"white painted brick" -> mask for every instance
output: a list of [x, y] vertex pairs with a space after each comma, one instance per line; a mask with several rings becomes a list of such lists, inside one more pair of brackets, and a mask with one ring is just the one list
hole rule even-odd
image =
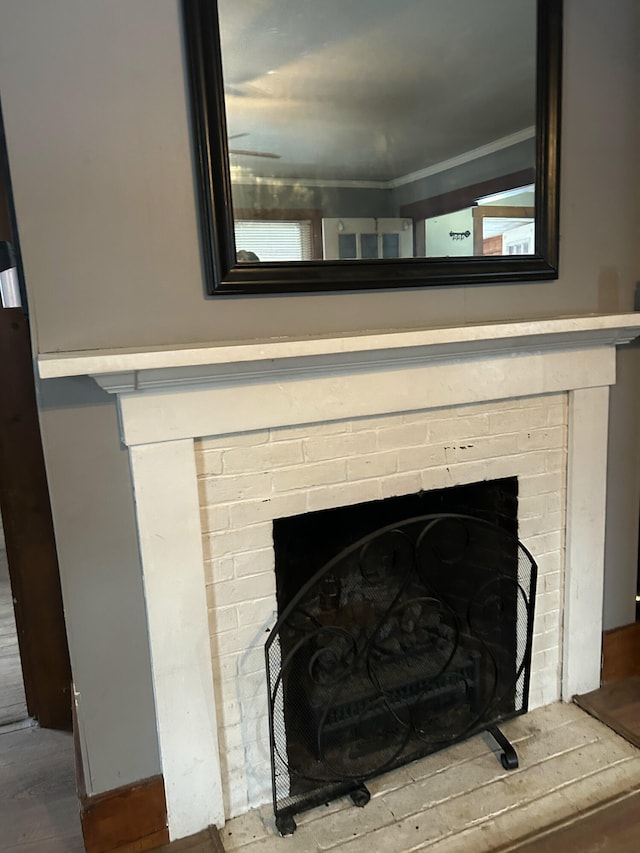
[[[564, 483], [564, 479], [559, 472], [550, 473], [543, 470], [538, 472], [529, 472], [527, 477], [522, 480], [521, 494], [525, 491], [527, 495], [554, 493], [563, 488]], [[535, 454], [539, 458], [539, 454]]]
[[546, 507], [546, 512], [559, 512], [565, 515], [565, 490], [563, 489], [559, 491], [545, 495]]
[[373, 477], [382, 477], [396, 472], [398, 463], [397, 453], [393, 450], [392, 452], [369, 454], [356, 457], [347, 460], [347, 478], [351, 481], [356, 481]]
[[562, 450], [549, 450], [545, 452], [545, 462], [546, 470], [550, 472], [559, 471], [564, 471], [566, 466], [567, 454], [563, 448]]
[[303, 491], [289, 494], [271, 495], [260, 500], [241, 502], [231, 505], [229, 512], [230, 522], [234, 528], [268, 519], [287, 517], [298, 515], [306, 512], [306, 497]]
[[346, 477], [346, 460], [332, 460], [314, 464], [308, 463], [303, 466], [289, 469], [280, 469], [272, 473], [273, 488], [276, 492], [312, 488], [327, 484], [333, 484], [345, 481]]
[[542, 515], [530, 518], [524, 518], [519, 523], [519, 530], [521, 538], [526, 539], [543, 533], [556, 531], [562, 528], [563, 517], [561, 513], [546, 513]]
[[244, 745], [244, 740], [242, 724], [226, 727], [220, 738], [220, 745], [227, 753], [240, 752]]
[[218, 725], [220, 729], [240, 723], [242, 716], [240, 705], [236, 702], [224, 701], [218, 694], [216, 704], [216, 714]]
[[384, 498], [396, 496], [417, 494], [422, 488], [422, 475], [418, 472], [408, 472], [382, 478], [380, 481], [381, 497]]
[[205, 559], [205, 580], [207, 584], [212, 583], [214, 584], [226, 580], [231, 580], [235, 575], [232, 557], [223, 557], [225, 558], [209, 559]]
[[263, 672], [245, 674], [237, 686], [238, 690], [238, 695], [244, 708], [248, 707], [257, 700], [262, 700], [266, 694], [267, 688], [265, 677]]
[[268, 443], [255, 447], [248, 447], [225, 450], [222, 455], [223, 473], [227, 474], [261, 472], [269, 471], [275, 468], [299, 464], [304, 461], [301, 441], [290, 441], [288, 442]]
[[272, 534], [272, 525], [269, 521], [258, 524], [250, 525], [240, 528], [204, 535], [203, 539], [209, 546], [210, 553], [215, 556], [224, 556], [246, 550], [257, 550], [266, 548], [271, 546], [273, 541]]
[[558, 650], [560, 647], [560, 634], [559, 630], [553, 630], [542, 634], [534, 635], [533, 642], [533, 651], [538, 652], [548, 650]]
[[532, 518], [542, 515], [547, 511], [547, 495], [535, 495], [533, 496], [519, 497], [518, 504], [518, 518], [520, 522], [525, 519]]
[[245, 628], [241, 628], [216, 634], [218, 655], [227, 655], [237, 652], [242, 652], [248, 649], [262, 648], [269, 630], [261, 626], [256, 626], [252, 625]]
[[237, 606], [237, 622], [241, 627], [252, 625], [272, 626], [275, 622], [277, 618], [277, 609], [272, 595], [264, 598], [251, 601], [243, 602]]
[[518, 449], [523, 452], [535, 449], [564, 449], [566, 445], [566, 430], [562, 427], [549, 427], [543, 429], [519, 432], [518, 439]]
[[[239, 675], [241, 655], [237, 653], [221, 654], [218, 645], [218, 637], [215, 635], [210, 638], [211, 640], [210, 644], [214, 661], [214, 676], [216, 681], [220, 684], [233, 682]], [[228, 695], [228, 691], [221, 689], [217, 689], [216, 696], [217, 705], [224, 707], [229, 706], [232, 701]]]
[[202, 479], [199, 483], [201, 502], [205, 505], [213, 505], [219, 503], [226, 503], [263, 497], [271, 492], [271, 471], [251, 474], [228, 476], [220, 476]]
[[555, 592], [561, 590], [561, 585], [562, 577], [560, 572], [554, 572], [542, 575], [542, 592]]
[[196, 450], [196, 469], [199, 475], [215, 475], [222, 473], [222, 452], [219, 450]]
[[203, 532], [212, 532], [226, 530], [229, 526], [229, 507], [226, 505], [215, 505], [201, 508], [200, 516], [201, 520], [201, 528]]
[[486, 463], [482, 461], [461, 463], [455, 465], [435, 467], [424, 470], [421, 477], [422, 487], [425, 491], [476, 482], [483, 482], [486, 478]]
[[495, 457], [503, 457], [517, 453], [517, 435], [498, 435], [487, 437], [481, 437], [470, 442], [460, 442], [444, 446], [447, 464], [470, 461], [489, 460]]
[[215, 600], [213, 586], [207, 586], [207, 605], [209, 609], [209, 624], [211, 634], [233, 630], [239, 625], [238, 615], [235, 607], [231, 606], [227, 607], [215, 607]]
[[413, 446], [418, 446], [427, 444], [428, 434], [428, 428], [426, 418], [413, 423], [402, 423], [398, 425], [391, 426], [385, 425], [379, 429], [377, 436], [379, 450], [393, 450]]
[[315, 462], [333, 459], [351, 458], [377, 450], [377, 433], [372, 430], [319, 438], [315, 437], [306, 439], [302, 442], [305, 459], [310, 462]]
[[556, 425], [566, 425], [568, 421], [568, 408], [566, 396], [564, 401], [562, 404], [550, 406], [547, 410], [547, 424], [551, 426]]
[[423, 471], [428, 468], [445, 464], [446, 460], [444, 448], [438, 445], [424, 445], [419, 447], [405, 448], [399, 449], [397, 456], [398, 472], [415, 471]]
[[539, 592], [536, 596], [536, 612], [539, 614], [544, 614], [559, 611], [561, 607], [561, 594], [559, 589], [549, 592]]
[[563, 555], [559, 550], [555, 550], [547, 553], [534, 554], [539, 570], [539, 577], [545, 574], [549, 573], [562, 571], [563, 567]]
[[[200, 479], [201, 501], [228, 515], [229, 531], [216, 532], [222, 525], [221, 517], [203, 509], [203, 528], [217, 526], [205, 540], [207, 550], [228, 555], [206, 564], [205, 571], [212, 579], [217, 565], [222, 579], [207, 596], [219, 609], [219, 627], [228, 629], [212, 639], [217, 696], [221, 726], [237, 726], [242, 732], [242, 750], [230, 750], [231, 779], [225, 770], [225, 802], [230, 810], [265, 796], [268, 773], [265, 703], [264, 640], [276, 617], [274, 558], [270, 519], [377, 499], [504, 476], [519, 475], [520, 522], [529, 546], [539, 562], [540, 611], [536, 618], [535, 678], [531, 687], [540, 703], [559, 697], [560, 605], [562, 578], [562, 512], [564, 492], [566, 406], [563, 394], [458, 407], [271, 430], [265, 451], [265, 432], [224, 437], [213, 442], [198, 442], [198, 467], [203, 473], [206, 454], [211, 475]], [[217, 474], [216, 459], [228, 462], [237, 475]], [[440, 439], [440, 445], [424, 444], [430, 424]], [[398, 451], [409, 468], [389, 468]], [[511, 434], [488, 435], [491, 426], [517, 430]], [[450, 450], [451, 462], [445, 465], [444, 447], [464, 445], [466, 450]], [[269, 469], [246, 475], [243, 471], [261, 465]], [[375, 464], [383, 464], [370, 479], [363, 479]], [[309, 462], [301, 465], [298, 451], [302, 446]], [[485, 445], [476, 459], [466, 452]], [[215, 607], [209, 624], [216, 631]], [[235, 610], [238, 627], [228, 621]], [[391, 451], [371, 454], [367, 448]], [[559, 526], [550, 534], [549, 523]], [[252, 537], [259, 531], [258, 544]]]
[[542, 632], [546, 632], [554, 630], [561, 630], [562, 624], [562, 613], [559, 609], [558, 611], [550, 611], [542, 615]]
[[510, 476], [519, 476], [540, 474], [545, 472], [545, 455], [546, 451], [536, 451], [524, 454], [519, 453], [509, 456], [498, 457], [487, 460], [486, 470], [488, 479], [500, 478]]
[[458, 440], [466, 441], [489, 435], [489, 416], [485, 414], [464, 416], [455, 416], [445, 419], [432, 420], [429, 424], [429, 439], [430, 443], [442, 442], [446, 443]]
[[509, 433], [524, 430], [532, 430], [536, 428], [547, 426], [547, 412], [546, 407], [527, 407], [489, 415], [489, 432], [492, 434]]
[[254, 575], [267, 574], [272, 574], [275, 570], [275, 558], [272, 542], [269, 547], [261, 550], [243, 552], [234, 555], [233, 560], [234, 577], [240, 578]]
[[263, 430], [257, 430], [240, 433], [227, 434], [218, 436], [210, 436], [201, 438], [196, 444], [196, 449], [204, 453], [212, 450], [230, 448], [241, 446], [249, 447], [264, 444], [268, 439], [269, 435], [269, 431], [265, 429]]
[[270, 776], [269, 765], [269, 733], [268, 710], [268, 695], [266, 679], [261, 697], [255, 697], [252, 704], [259, 707], [261, 714], [245, 719], [243, 723], [245, 741], [245, 760], [251, 764], [261, 763], [265, 772]]
[[381, 495], [380, 480], [372, 479], [355, 483], [346, 483], [319, 489], [310, 489], [307, 494], [307, 505], [309, 512], [341, 506], [347, 506], [380, 499]]
[[[252, 673], [261, 673], [266, 679], [265, 670], [265, 658], [264, 647], [247, 650], [241, 654], [237, 661], [238, 674], [240, 677]], [[253, 713], [253, 709], [247, 709], [244, 714], [251, 716]]]
[[275, 595], [275, 576], [269, 573], [226, 581], [217, 584], [213, 593], [217, 607], [238, 604], [247, 600]]

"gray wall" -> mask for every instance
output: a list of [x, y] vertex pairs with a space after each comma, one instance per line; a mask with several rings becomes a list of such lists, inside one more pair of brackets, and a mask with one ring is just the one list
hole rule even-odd
[[[561, 240], [561, 276], [557, 282], [382, 292], [211, 299], [203, 297], [178, 5], [174, 0], [3, 0], [0, 33], [0, 78], [11, 169], [36, 346], [40, 352], [302, 334], [453, 324], [632, 309], [634, 282], [640, 278], [640, 158], [638, 45], [640, 5], [636, 0], [566, 0]], [[94, 792], [149, 775], [158, 769], [157, 747], [149, 730], [153, 714], [147, 647], [142, 628], [145, 617], [127, 464], [118, 442], [114, 406], [87, 382], [54, 384], [42, 390], [42, 422], [59, 551], [74, 674], [80, 694], [85, 756]], [[639, 480], [638, 350], [620, 355], [620, 382], [613, 394], [605, 614], [608, 626], [633, 619]]]

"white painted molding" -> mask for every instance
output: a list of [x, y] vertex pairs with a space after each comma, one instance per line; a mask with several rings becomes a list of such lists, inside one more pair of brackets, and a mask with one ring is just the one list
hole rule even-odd
[[563, 350], [460, 359], [426, 359], [408, 364], [379, 362], [367, 367], [347, 363], [322, 370], [298, 369], [296, 361], [275, 375], [228, 374], [224, 381], [212, 379], [195, 384], [172, 384], [166, 377], [154, 387], [146, 385], [133, 392], [127, 391], [118, 394], [122, 441], [129, 446], [147, 443], [367, 416], [564, 391], [611, 384], [615, 381], [615, 347], [588, 348], [589, 359], [585, 357], [585, 350]]
[[592, 691], [600, 687], [606, 500], [609, 387], [574, 390], [569, 396], [565, 568], [564, 621], [562, 696], [565, 701], [570, 701], [574, 695]]
[[322, 370], [365, 368], [438, 359], [469, 358], [528, 351], [541, 352], [560, 349], [576, 349], [595, 346], [612, 346], [629, 342], [640, 333], [640, 312], [617, 315], [593, 315], [558, 319], [399, 331], [348, 333], [338, 336], [270, 339], [242, 342], [203, 343], [190, 346], [85, 351], [40, 354], [37, 359], [39, 374], [43, 379], [85, 375], [93, 376], [102, 387], [114, 393], [137, 390], [150, 385], [198, 383], [212, 379], [264, 376], [276, 377], [281, 371], [315, 372]]
[[210, 645], [198, 496], [193, 440], [131, 448], [130, 457], [134, 486], [139, 544], [142, 560], [160, 755], [166, 795], [170, 840], [189, 836], [212, 824], [224, 825], [224, 814]]

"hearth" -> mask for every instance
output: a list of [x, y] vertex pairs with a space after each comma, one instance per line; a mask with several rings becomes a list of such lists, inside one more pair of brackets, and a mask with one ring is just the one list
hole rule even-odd
[[[365, 780], [486, 729], [501, 743], [504, 767], [517, 767], [517, 755], [495, 725], [527, 710], [537, 568], [534, 560], [514, 535], [517, 481], [512, 478], [421, 495], [282, 520], [274, 525], [280, 616], [266, 643], [274, 804], [277, 826], [283, 835], [295, 831], [293, 814], [348, 792], [357, 806], [368, 802]], [[412, 507], [459, 504], [478, 497], [481, 491], [490, 494], [484, 512], [491, 520], [452, 512], [407, 516], [365, 533], [314, 571], [318, 550], [325, 553], [333, 541], [342, 541], [349, 518], [357, 529]], [[302, 571], [300, 537], [300, 532], [311, 569]], [[293, 576], [299, 579], [299, 588], [293, 593]]]

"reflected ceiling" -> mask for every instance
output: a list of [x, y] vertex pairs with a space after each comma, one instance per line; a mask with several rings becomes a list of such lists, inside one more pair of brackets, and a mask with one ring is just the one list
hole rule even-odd
[[535, 119], [535, 0], [269, 0], [219, 0], [225, 91], [230, 149], [242, 152], [231, 157], [237, 180], [240, 174], [295, 178], [382, 181], [394, 180], [513, 135], [532, 136]]

